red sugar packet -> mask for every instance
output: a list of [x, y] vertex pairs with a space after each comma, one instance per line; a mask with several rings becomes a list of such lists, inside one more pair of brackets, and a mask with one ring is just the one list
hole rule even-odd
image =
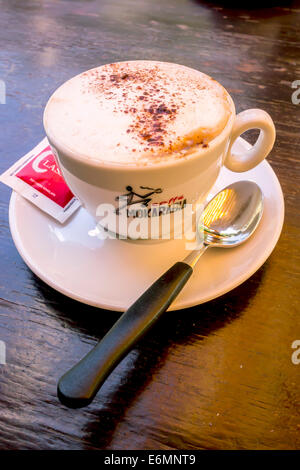
[[48, 142], [47, 138], [44, 138], [36, 147], [21, 158], [11, 167], [0, 176], [0, 180], [45, 212], [63, 224], [81, 205], [79, 201], [70, 190], [64, 180]]

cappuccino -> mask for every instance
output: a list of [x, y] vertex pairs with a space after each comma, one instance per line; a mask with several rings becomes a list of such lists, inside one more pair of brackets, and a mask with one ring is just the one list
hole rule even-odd
[[52, 95], [45, 110], [44, 121], [48, 136], [55, 136], [55, 141], [62, 147], [88, 160], [105, 164], [151, 166], [168, 159], [174, 160], [183, 158], [196, 148], [200, 153], [209, 147], [211, 141], [223, 131], [232, 113], [232, 103], [229, 95], [220, 84], [208, 76], [196, 70], [178, 64], [150, 61], [130, 61], [105, 65], [92, 69], [77, 76], [65, 83]]

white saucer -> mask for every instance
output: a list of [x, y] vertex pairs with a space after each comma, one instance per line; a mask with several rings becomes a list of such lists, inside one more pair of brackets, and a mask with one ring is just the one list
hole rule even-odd
[[[111, 239], [102, 240], [87, 233], [96, 227], [92, 219], [83, 208], [79, 209], [64, 226], [60, 224], [13, 191], [10, 203], [9, 212], [10, 229], [16, 246], [23, 260], [36, 275], [56, 290], [72, 298], [87, 304], [110, 310], [125, 311], [150, 284], [175, 262], [183, 259], [187, 253], [184, 240], [156, 241], [135, 241]], [[205, 302], [224, 294], [248, 279], [268, 258], [276, 244], [281, 231], [284, 217], [284, 202], [281, 188], [277, 178], [269, 164], [265, 160], [254, 169], [240, 174], [223, 169], [212, 191], [210, 196], [234, 181], [250, 179], [256, 182], [262, 189], [264, 196], [264, 212], [259, 226], [254, 234], [244, 245], [231, 249], [211, 248], [205, 252], [188, 283], [172, 305], [170, 310], [186, 308]], [[249, 144], [240, 138], [238, 144], [243, 149], [249, 148]]]

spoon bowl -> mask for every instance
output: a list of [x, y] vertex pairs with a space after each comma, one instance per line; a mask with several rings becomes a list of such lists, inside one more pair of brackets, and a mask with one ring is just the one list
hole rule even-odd
[[210, 245], [218, 247], [230, 247], [239, 245], [249, 238], [256, 228], [260, 221], [263, 210], [263, 198], [262, 193], [259, 187], [256, 183], [249, 181], [239, 181], [228, 186], [218, 193], [206, 206], [199, 221], [198, 230], [203, 231], [204, 243]]

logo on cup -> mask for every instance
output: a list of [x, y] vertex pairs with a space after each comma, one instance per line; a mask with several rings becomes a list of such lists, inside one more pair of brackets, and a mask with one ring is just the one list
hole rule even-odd
[[115, 214], [119, 215], [126, 210], [127, 217], [155, 217], [177, 211], [175, 210], [183, 209], [186, 204], [186, 200], [183, 195], [170, 197], [171, 198], [150, 204], [153, 195], [163, 193], [163, 188], [155, 188], [143, 186], [139, 186], [139, 190], [134, 190], [132, 186], [128, 185], [127, 184], [126, 189], [127, 192], [115, 198], [119, 205], [115, 210]]

